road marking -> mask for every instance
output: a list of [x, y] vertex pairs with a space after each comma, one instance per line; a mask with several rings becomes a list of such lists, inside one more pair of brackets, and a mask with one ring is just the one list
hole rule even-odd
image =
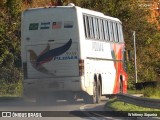
[[[95, 104], [88, 104], [84, 105], [80, 107], [80, 111], [82, 111], [82, 112], [93, 120], [99, 120], [97, 119], [102, 120], [107, 120], [105, 119], [110, 120], [122, 120], [123, 118], [122, 119], [120, 118], [107, 117], [102, 115], [96, 114], [94, 114], [98, 117], [91, 117], [92, 115], [88, 112], [87, 112], [86, 108], [88, 107], [86, 106], [92, 105], [92, 106]], [[99, 105], [99, 104], [98, 103], [98, 105]]]
[[90, 104], [85, 104], [87, 105], [84, 105], [80, 107], [80, 111], [82, 111], [85, 115], [89, 117], [93, 120], [97, 120], [97, 118], [95, 117], [91, 117], [91, 113], [90, 115], [85, 109], [86, 106]]

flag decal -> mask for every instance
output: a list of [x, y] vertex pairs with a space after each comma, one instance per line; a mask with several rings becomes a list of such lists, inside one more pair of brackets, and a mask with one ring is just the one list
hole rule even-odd
[[29, 28], [29, 30], [38, 30], [39, 24], [40, 23], [30, 23]]
[[65, 22], [64, 23], [64, 28], [73, 28], [74, 21], [73, 23], [73, 21], [67, 21]]
[[49, 29], [50, 27], [50, 22], [42, 22], [40, 28], [41, 29]]
[[60, 29], [62, 24], [62, 22], [53, 22], [52, 27], [54, 29]]

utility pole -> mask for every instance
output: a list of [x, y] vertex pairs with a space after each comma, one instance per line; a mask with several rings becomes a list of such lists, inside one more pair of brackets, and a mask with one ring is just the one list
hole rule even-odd
[[134, 43], [134, 62], [135, 70], [135, 74], [136, 84], [138, 82], [137, 79], [137, 63], [136, 59], [137, 61], [136, 52], [136, 44], [135, 35], [135, 31], [133, 31], [133, 35]]

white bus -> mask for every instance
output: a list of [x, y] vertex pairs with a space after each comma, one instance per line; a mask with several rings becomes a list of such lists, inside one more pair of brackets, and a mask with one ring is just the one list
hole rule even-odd
[[102, 95], [103, 96], [114, 94], [121, 92], [126, 93], [127, 91], [127, 76], [125, 70], [125, 63], [124, 59], [125, 47], [123, 36], [122, 28], [122, 24], [119, 19], [107, 16], [99, 12], [94, 11], [78, 7], [71, 4], [72, 5], [66, 6], [59, 6], [44, 8], [34, 8], [25, 10], [22, 14], [21, 37], [21, 52], [24, 75], [24, 97], [35, 97], [38, 102], [42, 98], [46, 99], [46, 95], [55, 96], [63, 96], [71, 98], [75, 98], [75, 96], [82, 97], [87, 101], [91, 103], [99, 103]]

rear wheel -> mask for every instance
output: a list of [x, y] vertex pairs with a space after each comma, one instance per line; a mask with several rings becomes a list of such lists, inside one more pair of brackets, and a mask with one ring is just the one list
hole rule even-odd
[[93, 87], [93, 95], [92, 96], [88, 95], [86, 95], [84, 99], [86, 103], [91, 104], [95, 104], [100, 102], [101, 100], [100, 101], [101, 97], [101, 86], [99, 82], [94, 82]]
[[96, 103], [100, 103], [101, 99], [101, 85], [99, 81], [97, 82], [96, 93]]
[[97, 103], [97, 86], [96, 82], [94, 82], [93, 87], [93, 94], [92, 98], [93, 104]]
[[95, 104], [96, 102], [96, 91], [97, 93], [96, 88], [96, 83], [94, 81], [93, 88], [93, 95], [84, 94], [83, 98], [84, 98], [85, 103], [90, 104]]
[[121, 79], [120, 82], [120, 93], [123, 93], [123, 83]]

